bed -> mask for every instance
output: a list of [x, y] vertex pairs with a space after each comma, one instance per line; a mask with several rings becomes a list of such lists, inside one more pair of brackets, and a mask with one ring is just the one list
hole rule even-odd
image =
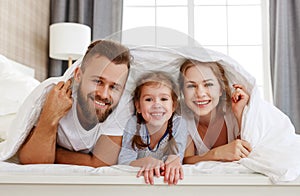
[[[129, 166], [124, 166], [118, 165], [109, 167], [95, 168], [84, 166], [65, 165], [61, 164], [47, 165], [20, 165], [14, 162], [14, 158], [9, 160], [0, 162], [0, 185], [1, 195], [56, 195], [54, 194], [65, 195], [102, 194], [107, 195], [167, 195], [197, 195], [201, 194], [206, 195], [228, 195], [232, 196], [237, 195], [284, 195], [299, 195], [300, 189], [300, 178], [286, 182], [278, 182], [274, 183], [269, 177], [246, 167], [239, 162], [204, 162], [194, 165], [183, 165], [185, 175], [184, 180], [180, 181], [177, 185], [169, 186], [164, 183], [162, 178], [155, 179], [155, 185], [145, 185], [143, 178], [135, 178], [137, 169]], [[34, 77], [34, 71], [25, 65], [20, 64], [1, 56], [1, 74], [0, 87], [4, 88], [8, 84], [13, 85], [19, 85], [23, 97], [27, 95], [40, 83]], [[9, 127], [24, 99], [13, 100], [16, 107], [12, 108], [7, 107], [0, 115], [0, 137], [2, 141], [6, 139], [6, 131]], [[6, 100], [2, 100], [2, 107], [7, 106]], [[22, 78], [22, 82], [13, 83], [18, 79]], [[14, 90], [18, 87], [14, 86]]]

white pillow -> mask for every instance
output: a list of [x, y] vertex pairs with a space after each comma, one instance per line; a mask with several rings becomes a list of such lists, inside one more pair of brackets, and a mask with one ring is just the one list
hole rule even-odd
[[8, 60], [4, 56], [0, 55], [0, 94], [1, 92], [0, 101], [0, 115], [5, 115], [9, 114], [16, 113], [21, 105], [25, 99], [31, 92], [40, 82], [37, 80], [25, 74], [24, 74], [15, 68], [13, 68]]

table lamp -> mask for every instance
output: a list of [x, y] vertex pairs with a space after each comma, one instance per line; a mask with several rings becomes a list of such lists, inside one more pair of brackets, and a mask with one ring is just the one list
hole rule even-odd
[[72, 66], [72, 61], [82, 57], [85, 53], [91, 41], [91, 31], [90, 27], [82, 24], [66, 22], [64, 23], [57, 23], [50, 25], [50, 30], [49, 57], [60, 60], [68, 60], [68, 67]]

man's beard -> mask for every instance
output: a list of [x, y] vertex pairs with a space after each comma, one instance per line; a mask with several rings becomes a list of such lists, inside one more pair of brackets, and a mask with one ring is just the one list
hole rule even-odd
[[107, 99], [103, 99], [99, 96], [98, 95], [94, 95], [94, 93], [90, 93], [85, 97], [82, 92], [81, 85], [81, 83], [80, 83], [78, 88], [77, 97], [78, 104], [82, 111], [83, 116], [89, 121], [91, 126], [95, 126], [96, 124], [100, 122], [104, 122], [107, 118], [112, 112], [113, 108], [111, 107], [108, 107], [105, 111], [100, 110], [95, 108], [95, 106], [93, 106], [91, 107], [87, 100], [91, 99], [93, 102], [96, 98], [96, 100], [109, 104], [109, 106], [112, 104], [112, 101], [111, 101]]

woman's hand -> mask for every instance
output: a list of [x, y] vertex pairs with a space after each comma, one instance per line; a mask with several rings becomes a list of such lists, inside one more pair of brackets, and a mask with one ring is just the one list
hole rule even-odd
[[211, 150], [210, 153], [212, 153], [214, 157], [214, 160], [223, 161], [237, 161], [248, 156], [252, 149], [250, 145], [247, 141], [238, 139], [235, 140], [225, 145], [217, 147]]
[[150, 157], [145, 157], [135, 161], [130, 165], [140, 165], [141, 168], [140, 169], [137, 174], [137, 177], [139, 177], [142, 175], [144, 175], [145, 183], [148, 184], [154, 184], [154, 176], [160, 177], [160, 174], [161, 170], [164, 170], [164, 165], [165, 165], [163, 161]]
[[175, 185], [177, 184], [179, 179], [182, 180], [184, 176], [182, 166], [180, 159], [180, 157], [176, 155], [169, 155], [166, 161], [165, 162], [164, 180], [164, 182], [170, 184], [168, 185], [175, 184]]
[[232, 86], [236, 89], [235, 90], [232, 94], [232, 110], [235, 116], [236, 117], [239, 124], [239, 127], [241, 127], [242, 115], [244, 108], [248, 103], [249, 99], [249, 96], [245, 89], [242, 85], [235, 84]]

